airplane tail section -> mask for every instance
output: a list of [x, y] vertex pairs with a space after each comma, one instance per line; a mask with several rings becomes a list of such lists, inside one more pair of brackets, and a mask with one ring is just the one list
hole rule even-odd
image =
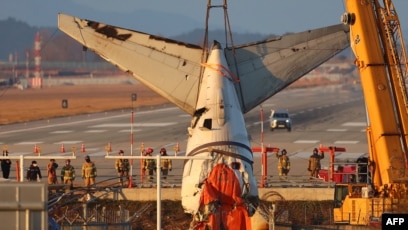
[[[87, 48], [93, 51], [122, 70], [131, 74], [139, 81], [189, 114], [194, 116], [204, 64], [207, 60], [202, 60], [203, 51], [202, 47], [140, 32], [80, 18], [64, 14], [58, 14], [58, 28]], [[348, 26], [336, 25], [283, 36], [258, 42], [227, 48], [224, 51], [229, 71], [239, 80], [235, 86], [238, 96], [242, 112], [246, 113], [344, 49], [349, 45]]]
[[225, 49], [225, 53], [230, 70], [234, 72], [239, 79], [239, 84], [235, 85], [241, 105], [242, 112], [246, 113], [306, 74], [349, 46], [349, 28], [341, 24], [283, 36], [258, 42]]

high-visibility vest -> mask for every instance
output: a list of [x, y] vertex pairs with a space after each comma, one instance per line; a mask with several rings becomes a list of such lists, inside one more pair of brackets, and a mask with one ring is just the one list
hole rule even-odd
[[97, 173], [96, 175], [96, 167], [94, 163], [92, 162], [84, 162], [82, 166], [82, 177], [88, 178], [92, 178], [96, 177]]
[[65, 179], [74, 180], [75, 178], [75, 170], [73, 166], [71, 165], [66, 165], [62, 167], [61, 173], [61, 177], [63, 177]]
[[286, 169], [290, 168], [290, 162], [289, 157], [285, 156], [287, 155], [283, 155], [279, 157], [278, 162], [278, 168], [281, 168]]

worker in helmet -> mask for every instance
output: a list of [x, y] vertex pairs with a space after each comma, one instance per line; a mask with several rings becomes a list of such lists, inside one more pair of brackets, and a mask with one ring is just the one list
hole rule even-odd
[[277, 152], [275, 153], [277, 158], [278, 158], [278, 170], [279, 176], [287, 176], [290, 170], [290, 160], [288, 156], [287, 157], [287, 153], [286, 149], [282, 149], [280, 155], [279, 152]]
[[[126, 180], [126, 187], [130, 186], [129, 185], [129, 176], [130, 164], [128, 159], [124, 159], [120, 158], [121, 159], [116, 159], [115, 164], [115, 169], [117, 170], [119, 181], [122, 187], [124, 186], [123, 181], [124, 177]], [[119, 150], [118, 154], [121, 156], [124, 156], [124, 152], [123, 150]]]
[[47, 166], [47, 172], [48, 180], [48, 184], [57, 184], [57, 171], [58, 165], [55, 161], [55, 159], [50, 159], [50, 161]]
[[65, 161], [65, 165], [62, 167], [61, 172], [61, 183], [64, 184], [68, 184], [70, 187], [71, 190], [73, 187], [73, 183], [75, 179], [75, 170], [73, 166], [71, 165], [71, 161], [72, 160], [68, 159]]
[[82, 177], [85, 183], [85, 187], [88, 187], [95, 184], [95, 179], [97, 175], [97, 171], [96, 168], [95, 163], [91, 161], [89, 156], [88, 155], [85, 157], [85, 161], [82, 166]]
[[313, 149], [313, 153], [309, 158], [308, 166], [308, 170], [310, 173], [310, 177], [317, 178], [318, 178], [319, 172], [321, 168], [321, 165], [320, 160], [324, 158], [324, 152], [321, 152], [319, 155], [319, 152], [317, 148], [315, 148]]
[[[172, 160], [170, 159], [161, 159], [160, 165], [160, 169], [162, 173], [163, 179], [167, 179], [168, 172], [172, 170]], [[162, 157], [164, 156], [168, 156], [165, 148], [161, 148], [160, 153]]]
[[[149, 177], [149, 182], [153, 182], [154, 177], [153, 176], [155, 170], [156, 172], [156, 163], [155, 159], [144, 159], [143, 164], [143, 170], [145, 171], [147, 170]], [[152, 156], [153, 150], [154, 149], [150, 148], [151, 147], [147, 148], [146, 153], [145, 151], [145, 156]]]

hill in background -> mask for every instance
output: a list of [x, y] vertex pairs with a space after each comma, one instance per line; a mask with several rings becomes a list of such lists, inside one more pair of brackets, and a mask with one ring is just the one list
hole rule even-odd
[[[25, 62], [26, 58], [26, 52], [28, 52], [32, 61], [33, 57], [34, 38], [36, 33], [39, 32], [42, 40], [41, 49], [42, 61], [83, 61], [84, 58], [81, 52], [82, 48], [79, 44], [65, 34], [61, 32], [58, 28], [36, 27], [29, 26], [27, 23], [19, 21], [13, 18], [9, 18], [5, 20], [0, 20], [0, 31], [8, 31], [0, 36], [0, 61], [4, 62], [8, 62], [11, 55], [15, 56], [18, 62]], [[191, 31], [191, 32], [170, 37], [172, 39], [199, 45], [203, 42], [204, 33], [204, 29], [197, 29]], [[248, 33], [242, 34], [237, 33], [233, 35], [235, 44], [241, 44], [249, 42], [261, 40], [273, 35], [252, 34]], [[210, 40], [216, 39], [220, 41], [225, 41], [223, 30], [217, 29], [219, 30], [210, 31], [209, 36]], [[102, 60], [95, 55], [87, 55], [87, 61], [98, 61]]]

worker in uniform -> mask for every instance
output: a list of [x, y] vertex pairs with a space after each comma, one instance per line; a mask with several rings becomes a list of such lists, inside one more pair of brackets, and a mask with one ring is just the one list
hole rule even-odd
[[[161, 159], [160, 165], [160, 169], [163, 177], [163, 179], [167, 179], [168, 172], [172, 170], [172, 160], [170, 159]], [[165, 148], [161, 148], [160, 152], [161, 156], [168, 156]]]
[[26, 179], [29, 181], [36, 182], [41, 180], [42, 178], [41, 171], [39, 167], [38, 166], [36, 161], [32, 161], [31, 165], [30, 166], [27, 171]]
[[286, 149], [282, 149], [280, 155], [279, 152], [276, 152], [276, 156], [278, 159], [278, 170], [279, 176], [287, 176], [289, 171], [290, 171], [290, 160], [288, 156], [287, 157], [287, 153]]
[[58, 168], [58, 164], [55, 161], [55, 159], [50, 159], [50, 161], [47, 166], [47, 170], [48, 184], [57, 184], [57, 176], [56, 169]]
[[69, 184], [71, 189], [73, 188], [73, 183], [75, 179], [75, 171], [74, 167], [69, 163], [71, 163], [70, 159], [68, 159], [65, 161], [65, 165], [62, 167], [61, 172], [61, 183], [64, 184]]
[[85, 161], [82, 166], [82, 177], [85, 183], [84, 185], [87, 187], [88, 187], [95, 184], [95, 178], [97, 175], [97, 170], [95, 165], [94, 162], [91, 161], [89, 156], [88, 155], [85, 157]]
[[319, 170], [321, 169], [321, 165], [320, 160], [324, 158], [324, 152], [321, 152], [321, 153], [319, 156], [318, 149], [316, 148], [313, 149], [313, 154], [310, 156], [308, 164], [308, 171], [310, 172], [310, 176], [316, 178], [318, 178]]
[[[3, 178], [8, 179], [9, 177], [11, 165], [12, 163], [10, 159], [2, 159], [1, 162], [1, 168], [3, 176]], [[7, 150], [3, 150], [3, 156], [8, 156], [8, 152]]]
[[[149, 182], [153, 182], [154, 177], [153, 176], [154, 171], [156, 171], [156, 163], [155, 159], [144, 159], [143, 164], [143, 170], [145, 171], [147, 170], [149, 177]], [[153, 150], [153, 149], [149, 147], [146, 151], [146, 156], [152, 156]]]
[[[122, 187], [123, 187], [123, 180], [125, 177], [126, 181], [126, 188], [129, 184], [129, 176], [130, 164], [128, 159], [116, 159], [115, 164], [115, 169], [117, 170], [118, 178], [119, 176], [119, 181]], [[125, 155], [123, 150], [119, 150], [118, 154], [121, 156]]]

